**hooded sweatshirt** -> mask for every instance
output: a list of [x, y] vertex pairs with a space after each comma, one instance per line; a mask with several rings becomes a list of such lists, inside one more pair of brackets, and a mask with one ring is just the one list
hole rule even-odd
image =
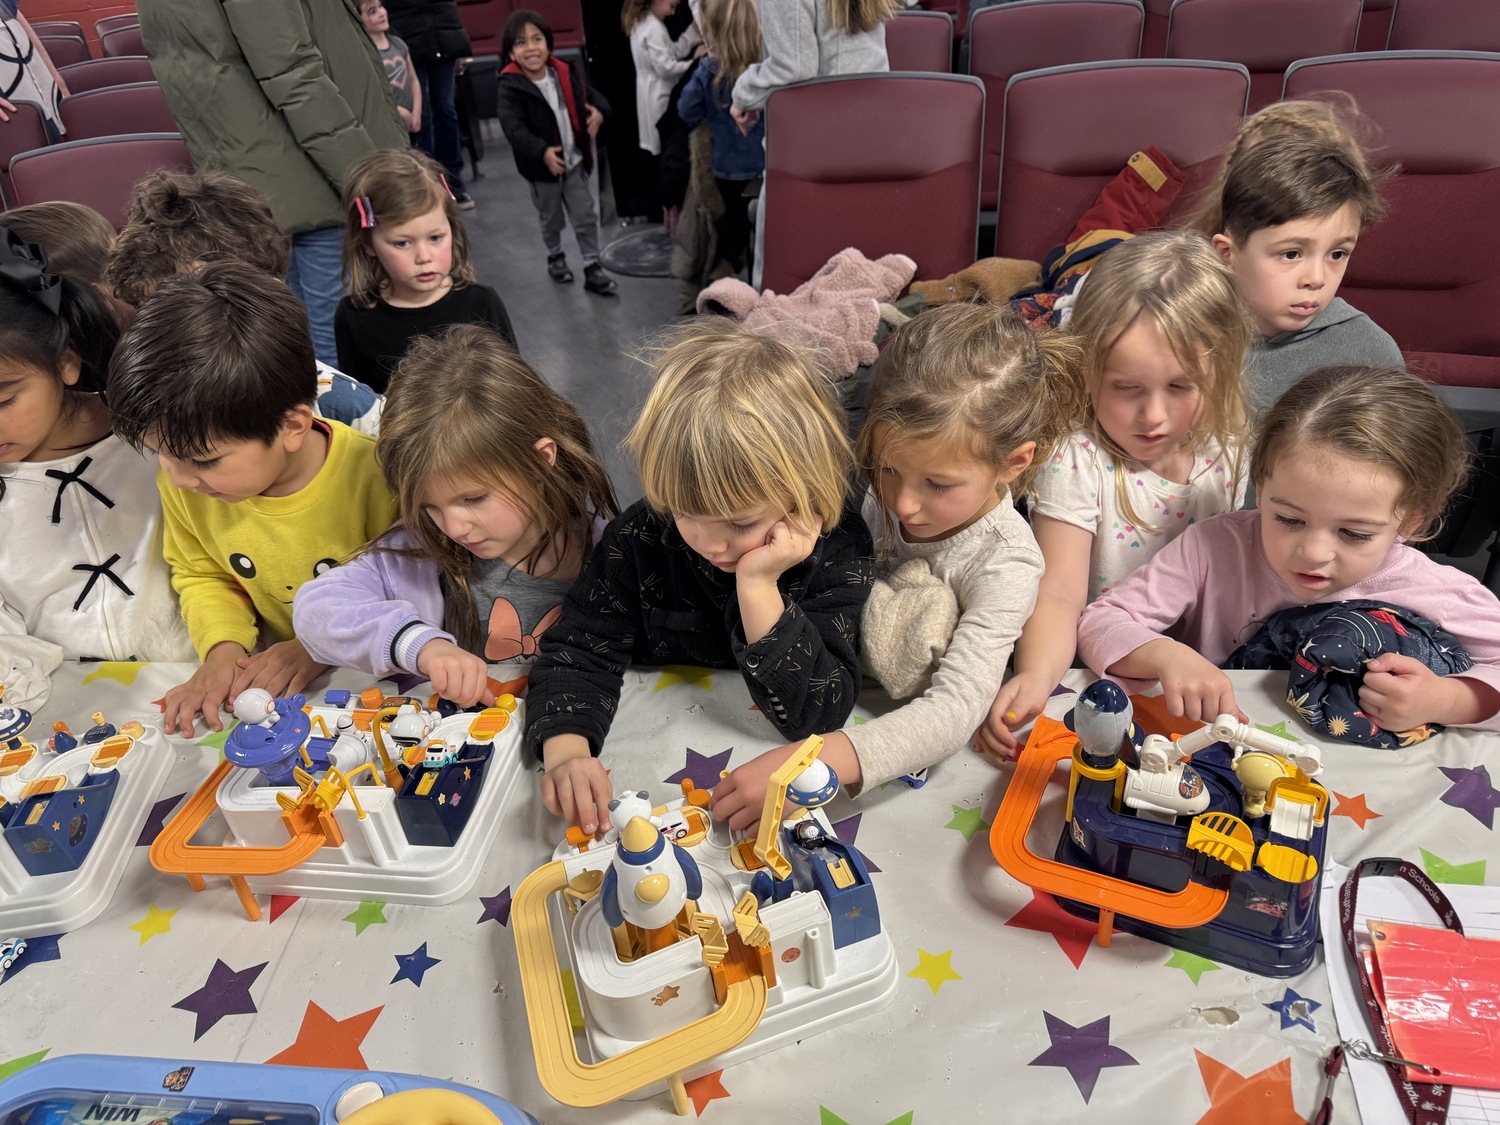
[[1363, 313], [1336, 296], [1321, 313], [1302, 329], [1262, 338], [1252, 352], [1246, 378], [1252, 414], [1257, 422], [1285, 391], [1313, 370], [1330, 365], [1400, 366], [1404, 363], [1400, 350], [1390, 335]]

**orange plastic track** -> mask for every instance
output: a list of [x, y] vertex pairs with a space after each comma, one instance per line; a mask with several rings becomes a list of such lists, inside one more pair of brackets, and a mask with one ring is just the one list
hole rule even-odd
[[[1069, 898], [1111, 914], [1116, 913], [1171, 928], [1188, 928], [1205, 924], [1219, 915], [1228, 900], [1228, 892], [1191, 881], [1181, 892], [1170, 893], [1080, 868], [1035, 854], [1026, 842], [1056, 762], [1071, 758], [1077, 737], [1062, 723], [1044, 716], [1039, 717], [1020, 757], [990, 832], [991, 849], [998, 862], [1012, 877], [1039, 890]], [[1101, 940], [1107, 936], [1107, 929], [1101, 929]]]

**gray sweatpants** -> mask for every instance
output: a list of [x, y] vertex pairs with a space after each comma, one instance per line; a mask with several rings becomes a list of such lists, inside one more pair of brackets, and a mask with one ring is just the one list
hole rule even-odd
[[549, 256], [562, 253], [562, 234], [566, 217], [572, 223], [579, 245], [584, 267], [599, 261], [598, 211], [588, 175], [581, 163], [565, 173], [560, 182], [530, 182], [531, 195], [540, 219], [545, 247]]

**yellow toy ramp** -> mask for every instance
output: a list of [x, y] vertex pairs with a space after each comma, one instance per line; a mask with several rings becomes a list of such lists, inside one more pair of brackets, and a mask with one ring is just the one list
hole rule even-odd
[[569, 884], [563, 861], [553, 861], [529, 875], [514, 895], [511, 917], [538, 1075], [546, 1091], [561, 1103], [581, 1107], [597, 1107], [676, 1075], [745, 1041], [758, 1027], [767, 1005], [767, 982], [756, 972], [730, 986], [719, 1010], [666, 1035], [594, 1065], [580, 1059], [568, 1013], [548, 911], [549, 897]]

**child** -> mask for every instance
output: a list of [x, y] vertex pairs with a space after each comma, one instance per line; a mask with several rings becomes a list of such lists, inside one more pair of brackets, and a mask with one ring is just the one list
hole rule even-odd
[[48, 201], [16, 208], [0, 213], [0, 222], [16, 233], [23, 241], [45, 247], [48, 270], [104, 291], [103, 278], [106, 264], [117, 235], [109, 220], [91, 207], [68, 201]]
[[[168, 277], [198, 270], [209, 261], [237, 261], [285, 282], [290, 258], [289, 241], [275, 219], [263, 193], [229, 173], [209, 169], [186, 173], [160, 169], [135, 186], [124, 225], [105, 268], [104, 286], [128, 322], [137, 307]], [[372, 389], [315, 358], [317, 397], [313, 410], [318, 416], [341, 422], [362, 433], [377, 434], [383, 401]]]
[[1046, 564], [1035, 611], [1016, 645], [1015, 674], [1000, 690], [977, 744], [1007, 757], [1018, 749], [1014, 733], [1037, 716], [1074, 657], [1077, 621], [1086, 604], [1120, 583], [1192, 523], [1240, 507], [1244, 492], [1242, 458], [1248, 435], [1241, 374], [1252, 338], [1248, 314], [1232, 275], [1201, 238], [1187, 232], [1143, 234], [1103, 254], [1080, 293], [1072, 325], [1084, 345], [1084, 363], [1070, 373], [1080, 406], [1073, 433], [1038, 476], [1032, 524]]
[[443, 171], [433, 159], [415, 149], [375, 151], [354, 166], [345, 182], [342, 201], [347, 216], [343, 263], [349, 290], [336, 309], [335, 328], [340, 368], [383, 394], [395, 367], [413, 339], [457, 323], [488, 323], [514, 346], [515, 337], [505, 306], [493, 288], [476, 284], [465, 233]]
[[1359, 696], [1362, 713], [1386, 731], [1406, 731], [1428, 722], [1500, 730], [1500, 601], [1476, 580], [1405, 545], [1431, 531], [1467, 473], [1468, 443], [1458, 422], [1429, 385], [1399, 369], [1331, 366], [1310, 374], [1282, 396], [1265, 417], [1250, 466], [1260, 510], [1236, 512], [1193, 525], [1130, 578], [1089, 607], [1079, 624], [1079, 650], [1091, 669], [1120, 678], [1160, 682], [1171, 713], [1205, 721], [1237, 709], [1230, 682], [1219, 666], [1275, 612], [1295, 605], [1358, 599], [1387, 600], [1425, 616], [1457, 637], [1475, 663], [1468, 672], [1440, 678], [1413, 658], [1387, 653], [1368, 663]]
[[840, 726], [852, 710], [860, 679], [857, 652], [860, 610], [870, 590], [872, 541], [858, 511], [846, 503], [852, 457], [839, 414], [816, 367], [802, 350], [728, 321], [687, 326], [674, 335], [656, 360], [654, 385], [626, 442], [636, 461], [645, 497], [612, 522], [589, 558], [530, 675], [527, 742], [546, 767], [541, 793], [548, 808], [589, 832], [609, 827], [606, 807], [613, 794], [598, 755], [608, 732], [625, 669], [632, 662], [739, 668], [753, 700], [785, 739]]
[[389, 17], [381, 0], [360, 0], [359, 9], [360, 19], [379, 53], [394, 94], [397, 111], [409, 133], [420, 133], [422, 119], [422, 93], [407, 45], [400, 37], [391, 33]]
[[631, 52], [636, 72], [636, 97], [640, 147], [654, 156], [661, 155], [661, 144], [657, 123], [667, 109], [673, 86], [705, 49], [696, 24], [692, 24], [676, 41], [672, 39], [663, 21], [674, 13], [681, 0], [625, 0], [621, 22], [630, 40]]
[[[298, 691], [324, 670], [292, 636], [291, 606], [296, 589], [385, 531], [397, 515], [395, 502], [381, 479], [371, 438], [312, 415], [315, 390], [313, 347], [300, 304], [285, 285], [246, 266], [225, 262], [163, 281], [122, 336], [111, 365], [107, 392], [117, 434], [136, 448], [154, 449], [162, 466], [158, 481], [165, 521], [165, 551], [186, 623], [204, 665], [187, 681], [165, 694], [165, 732], [193, 733], [193, 716], [201, 710], [210, 729], [222, 729], [218, 708], [245, 687], [261, 687], [275, 695]], [[251, 657], [263, 633], [270, 647]]]
[[415, 343], [397, 369], [376, 451], [386, 482], [400, 503], [402, 524], [353, 561], [323, 574], [297, 593], [293, 626], [315, 660], [384, 676], [400, 670], [425, 675], [439, 695], [463, 706], [490, 701], [485, 662], [533, 656], [588, 552], [594, 519], [612, 517], [617, 509], [607, 475], [594, 454], [586, 426], [572, 405], [544, 383], [507, 343], [481, 325], [461, 325]]
[[20, 680], [46, 674], [46, 650], [54, 659], [181, 660], [192, 654], [161, 557], [161, 516], [153, 462], [111, 435], [111, 416], [101, 396], [119, 330], [105, 302], [87, 285], [49, 271], [44, 251], [0, 225], [0, 526], [0, 679], [18, 700]]
[[586, 84], [580, 71], [552, 55], [554, 39], [550, 24], [537, 12], [523, 9], [511, 13], [502, 31], [502, 55], [510, 61], [499, 74], [498, 107], [501, 125], [513, 151], [518, 171], [531, 185], [531, 195], [541, 223], [549, 275], [555, 283], [573, 282], [561, 241], [565, 212], [572, 220], [584, 267], [586, 291], [605, 296], [616, 294], [617, 286], [599, 264], [598, 209], [589, 180], [594, 166], [594, 143], [609, 105], [601, 93]]
[[[1261, 337], [1246, 374], [1253, 416], [1258, 417], [1291, 385], [1312, 369], [1331, 363], [1401, 365], [1401, 352], [1387, 333], [1335, 295], [1361, 232], [1380, 217], [1379, 177], [1373, 173], [1349, 130], [1326, 106], [1321, 116], [1313, 103], [1301, 103], [1291, 111], [1272, 106], [1251, 118], [1241, 129], [1264, 138], [1235, 146], [1225, 168], [1216, 224], [1209, 231], [1213, 245], [1239, 279]], [[1202, 221], [1211, 223], [1215, 216], [1209, 211]]]
[[[865, 724], [825, 733], [823, 756], [851, 796], [949, 757], [965, 745], [989, 709], [1017, 637], [1033, 606], [1044, 563], [1030, 530], [1012, 504], [1012, 492], [1023, 492], [1068, 430], [1069, 369], [1078, 365], [1078, 344], [1064, 334], [1033, 335], [1014, 314], [984, 304], [954, 303], [929, 311], [898, 327], [877, 366], [858, 443], [859, 461], [871, 479], [863, 513], [879, 548], [875, 589], [866, 605], [861, 629], [866, 667], [876, 672], [893, 696], [918, 695], [912, 702]], [[736, 830], [754, 830], [770, 775], [796, 747], [768, 751], [736, 769], [714, 791], [713, 812]]]

